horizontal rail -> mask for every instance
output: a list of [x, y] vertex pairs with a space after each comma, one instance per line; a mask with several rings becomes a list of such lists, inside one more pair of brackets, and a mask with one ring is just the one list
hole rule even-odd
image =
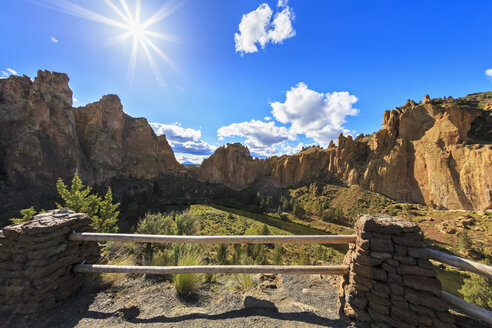
[[448, 254], [437, 251], [436, 250], [428, 249], [430, 253], [430, 258], [436, 261], [456, 267], [460, 269], [478, 274], [484, 276], [488, 278], [492, 278], [492, 266], [490, 266], [469, 260], [458, 257]]
[[470, 303], [457, 297], [453, 295], [443, 291], [442, 294], [443, 297], [450, 306], [451, 307], [467, 315], [478, 319], [492, 326], [492, 312]]
[[258, 273], [309, 274], [320, 274], [345, 275], [349, 273], [349, 265], [315, 266], [288, 266], [266, 265], [219, 265], [197, 266], [169, 266], [165, 267], [151, 266], [133, 266], [113, 265], [79, 264], [74, 267], [74, 272], [87, 273], [121, 273], [154, 274], [164, 274], [205, 273], [243, 273], [254, 274]]
[[270, 243], [309, 244], [313, 243], [326, 244], [341, 244], [354, 243], [356, 239], [356, 235], [260, 235], [238, 236], [198, 236], [154, 235], [130, 234], [108, 233], [93, 233], [85, 232], [83, 233], [73, 233], [69, 238], [74, 241], [89, 241], [102, 242], [106, 241], [125, 242], [158, 243], [190, 243], [194, 244], [213, 243]]

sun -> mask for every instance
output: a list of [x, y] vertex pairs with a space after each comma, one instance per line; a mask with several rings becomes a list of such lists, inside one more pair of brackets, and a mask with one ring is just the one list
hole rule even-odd
[[174, 69], [178, 70], [175, 64], [155, 43], [152, 39], [159, 39], [170, 42], [179, 42], [175, 36], [159, 32], [152, 31], [150, 28], [170, 15], [179, 8], [183, 1], [169, 0], [165, 3], [147, 19], [141, 21], [142, 4], [142, 0], [134, 0], [134, 5], [132, 6], [125, 0], [119, 0], [117, 4], [111, 0], [103, 0], [106, 5], [111, 9], [115, 17], [107, 17], [102, 14], [88, 9], [67, 0], [31, 0], [36, 4], [82, 18], [122, 29], [123, 33], [119, 35], [115, 38], [115, 44], [131, 37], [132, 43], [129, 59], [128, 70], [130, 81], [133, 81], [136, 67], [137, 56], [139, 51], [143, 50], [149, 64], [156, 78], [162, 81], [162, 78], [159, 67], [153, 55], [156, 55]]

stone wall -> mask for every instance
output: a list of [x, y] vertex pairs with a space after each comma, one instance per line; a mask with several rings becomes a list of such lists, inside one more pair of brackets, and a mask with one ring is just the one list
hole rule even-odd
[[442, 297], [442, 288], [435, 269], [428, 259], [429, 255], [420, 229], [417, 225], [401, 219], [392, 217], [361, 215], [355, 225], [357, 239], [355, 244], [351, 246], [345, 258], [344, 263], [350, 265], [350, 274], [343, 277], [340, 286], [339, 295], [341, 311], [346, 315], [361, 321], [372, 322], [377, 327], [454, 327], [454, 318], [448, 311], [449, 307]]
[[21, 224], [8, 226], [3, 228], [4, 238], [0, 238], [0, 311], [7, 311], [20, 314], [26, 314], [40, 312], [51, 308], [72, 294], [80, 288], [84, 281], [83, 277], [72, 272], [73, 266], [84, 261], [95, 264], [99, 260], [100, 252], [99, 246], [95, 243], [82, 243], [67, 240], [71, 232], [79, 232], [92, 231], [90, 218], [85, 214], [75, 213], [65, 209], [60, 209], [37, 215], [30, 221]]

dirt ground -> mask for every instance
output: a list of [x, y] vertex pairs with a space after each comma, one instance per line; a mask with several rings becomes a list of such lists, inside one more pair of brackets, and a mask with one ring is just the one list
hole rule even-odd
[[274, 278], [270, 277], [256, 278], [255, 286], [242, 291], [235, 290], [225, 283], [204, 283], [194, 296], [183, 299], [178, 297], [172, 285], [167, 281], [137, 277], [121, 279], [111, 287], [102, 290], [86, 289], [81, 291], [56, 308], [44, 314], [33, 316], [8, 316], [1, 321], [8, 327], [99, 327], [184, 327], [188, 328], [201, 327], [319, 327], [366, 327], [339, 316], [337, 301], [337, 291], [332, 277], [296, 275], [279, 275]]

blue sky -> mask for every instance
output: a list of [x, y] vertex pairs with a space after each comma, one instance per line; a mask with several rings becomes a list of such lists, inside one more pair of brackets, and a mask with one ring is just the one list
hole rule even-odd
[[[16, 74], [34, 77], [38, 68], [68, 73], [77, 107], [98, 100], [105, 94], [115, 93], [121, 98], [125, 112], [133, 116], [146, 117], [158, 133], [166, 133], [180, 161], [199, 162], [223, 143], [239, 141], [247, 144], [255, 157], [295, 152], [303, 145], [326, 144], [340, 133], [372, 133], [380, 128], [383, 111], [402, 105], [409, 99], [420, 101], [424, 95], [460, 97], [470, 93], [492, 90], [492, 27], [491, 21], [492, 2], [487, 0], [405, 1], [317, 1], [191, 0], [185, 1], [141, 0], [141, 23], [156, 13], [163, 13], [149, 27], [128, 23], [110, 7], [110, 3], [127, 17], [123, 4], [127, 3], [130, 16], [136, 17], [137, 0], [30, 0], [0, 2], [0, 33], [2, 44], [0, 55], [0, 77]], [[146, 44], [155, 64], [154, 70], [139, 42], [133, 75], [129, 67], [134, 37], [140, 41], [143, 31], [158, 33], [165, 39], [145, 34], [157, 50]], [[125, 32], [128, 37], [119, 42], [115, 40]]]

